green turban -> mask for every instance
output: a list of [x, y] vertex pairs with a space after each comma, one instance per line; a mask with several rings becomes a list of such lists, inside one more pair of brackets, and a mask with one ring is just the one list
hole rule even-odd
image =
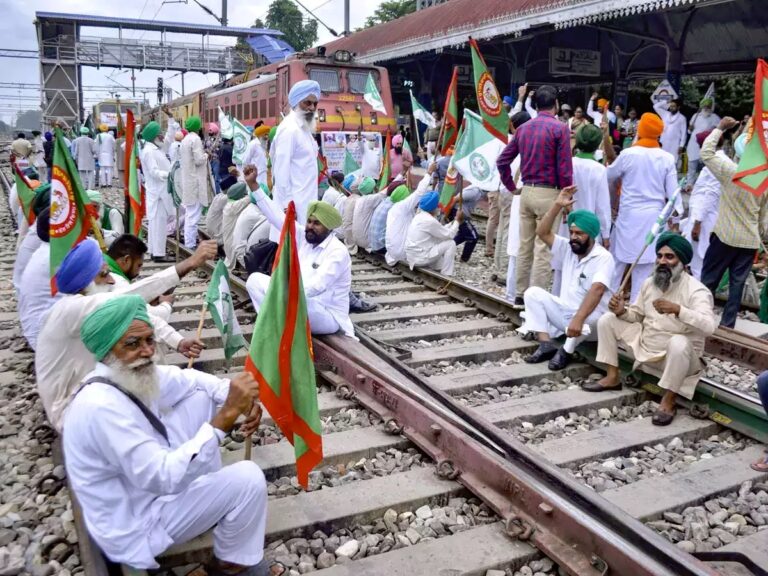
[[151, 142], [155, 140], [159, 135], [161, 131], [161, 128], [158, 122], [154, 121], [151, 121], [144, 127], [141, 133], [141, 137], [144, 141]]
[[672, 250], [684, 265], [688, 265], [691, 261], [693, 256], [693, 249], [689, 241], [679, 234], [674, 232], [666, 231], [659, 236], [656, 243], [656, 250], [657, 252], [663, 247], [667, 246]]
[[405, 199], [409, 196], [411, 192], [407, 185], [404, 184], [397, 187], [391, 194], [390, 199], [393, 204], [401, 201]]
[[316, 218], [323, 226], [330, 230], [337, 228], [342, 225], [342, 218], [338, 210], [329, 203], [321, 201], [312, 201], [309, 205], [307, 213], [307, 218], [312, 217]]
[[80, 129], [80, 134], [83, 135], [89, 135], [90, 133], [89, 127], [83, 126]]
[[603, 136], [602, 130], [598, 127], [592, 124], [586, 124], [577, 129], [575, 137], [576, 146], [581, 152], [590, 153], [596, 151], [602, 142]]
[[599, 220], [595, 213], [591, 211], [582, 209], [573, 211], [567, 216], [567, 224], [569, 228], [573, 225], [577, 227], [584, 232], [591, 238], [594, 239], [600, 234], [601, 228]]
[[711, 107], [713, 106], [713, 102], [711, 98], [705, 98], [701, 100], [700, 105], [701, 108], [708, 107], [712, 108]]
[[375, 180], [370, 177], [365, 177], [361, 182], [358, 187], [358, 191], [361, 195], [365, 195], [369, 194], [374, 191], [375, 187]]
[[202, 122], [200, 116], [190, 116], [186, 121], [185, 125], [185, 129], [189, 132], [195, 132], [195, 133], [199, 132], [202, 126]]
[[51, 184], [46, 182], [34, 189], [35, 196], [32, 207], [33, 212], [37, 216], [44, 210], [50, 207]]
[[146, 302], [138, 295], [113, 296], [86, 317], [80, 329], [80, 336], [86, 348], [100, 361], [108, 354], [125, 333], [134, 320], [140, 320], [152, 327], [147, 310]]
[[91, 189], [85, 191], [91, 204], [101, 204], [102, 200], [102, 196], [100, 192], [96, 190], [89, 190]]
[[229, 201], [235, 201], [240, 200], [246, 196], [248, 191], [246, 184], [243, 182], [237, 182], [228, 189], [227, 194]]

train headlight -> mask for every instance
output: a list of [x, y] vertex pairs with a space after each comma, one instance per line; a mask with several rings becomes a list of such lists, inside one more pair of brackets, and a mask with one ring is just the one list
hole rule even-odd
[[373, 112], [370, 112], [370, 124], [373, 125], [377, 125], [378, 121], [377, 114], [375, 111], [371, 111]]
[[337, 50], [334, 54], [334, 59], [336, 62], [347, 63], [352, 62], [352, 55], [350, 51], [344, 50]]
[[326, 122], [326, 114], [324, 109], [318, 109], [317, 113], [319, 122]]

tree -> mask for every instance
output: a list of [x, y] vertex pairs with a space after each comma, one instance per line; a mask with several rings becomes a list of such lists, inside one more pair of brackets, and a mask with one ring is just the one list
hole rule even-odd
[[[252, 56], [253, 52], [246, 40], [246, 39], [242, 37], [238, 37], [237, 42], [236, 40], [235, 50], [243, 54]], [[250, 27], [254, 29], [266, 28], [266, 26], [261, 19], [256, 19]]]
[[269, 7], [266, 22], [267, 27], [281, 31], [285, 34], [284, 40], [297, 51], [305, 50], [313, 45], [318, 37], [318, 22], [312, 17], [305, 22], [302, 12], [291, 0], [273, 0]]
[[42, 121], [42, 112], [39, 110], [28, 110], [21, 112], [19, 112], [16, 121], [16, 128], [20, 130], [27, 130], [40, 129]]
[[368, 28], [394, 20], [416, 11], [416, 0], [385, 0], [374, 12], [372, 16], [370, 16], [366, 19], [365, 28]]

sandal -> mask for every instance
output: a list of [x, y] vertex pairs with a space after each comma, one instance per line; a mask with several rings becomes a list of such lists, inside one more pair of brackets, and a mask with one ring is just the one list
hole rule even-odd
[[663, 411], [659, 408], [654, 414], [652, 418], [652, 424], [658, 426], [666, 426], [670, 424], [673, 420], [676, 414], [676, 409], [671, 413]]
[[750, 464], [750, 468], [757, 472], [764, 473], [768, 473], [768, 460], [763, 460]]

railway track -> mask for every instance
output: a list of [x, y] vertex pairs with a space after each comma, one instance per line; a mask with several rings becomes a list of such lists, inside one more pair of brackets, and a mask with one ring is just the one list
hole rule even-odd
[[[764, 415], [754, 397], [712, 381], [702, 382], [697, 403], [710, 402], [711, 419], [696, 419], [680, 413], [670, 428], [650, 426], [652, 380], [637, 382], [638, 387], [598, 395], [583, 393], [577, 385], [597, 372], [586, 360], [558, 373], [521, 362], [534, 345], [515, 334], [517, 316], [503, 299], [426, 271], [388, 268], [371, 256], [353, 262], [353, 288], [379, 303], [379, 311], [353, 317], [361, 342], [334, 336], [315, 339], [320, 408], [324, 426], [325, 461], [312, 475], [310, 492], [299, 492], [294, 476], [292, 451], [269, 420], [265, 420], [254, 444], [253, 459], [262, 467], [269, 482], [270, 508], [267, 535], [267, 556], [288, 566], [291, 574], [316, 570], [323, 574], [486, 574], [608, 574], [765, 574], [759, 566], [749, 566], [739, 552], [765, 549], [768, 495], [767, 476], [749, 470], [761, 451], [754, 441], [765, 431]], [[764, 341], [726, 332], [708, 343], [708, 350], [759, 371], [768, 357]], [[207, 276], [190, 276], [179, 286], [171, 322], [183, 332], [194, 333]], [[161, 560], [165, 569], [184, 574], [210, 555], [210, 539], [205, 536], [168, 551]], [[208, 322], [202, 336], [209, 346], [195, 367], [222, 374], [240, 369], [244, 355], [236, 356], [235, 367], [227, 368], [215, 329]], [[80, 554], [87, 574], [105, 574], [103, 559], [92, 549], [80, 522]], [[245, 335], [251, 334], [253, 315], [242, 280], [232, 280]], [[222, 447], [226, 464], [243, 459], [243, 439], [233, 436]], [[689, 552], [710, 553], [724, 550], [733, 555], [697, 561]], [[187, 364], [183, 356], [170, 354], [168, 363]], [[160, 268], [147, 261], [144, 274]], [[757, 557], [765, 571], [768, 559]], [[724, 562], [735, 557], [742, 565]]]

